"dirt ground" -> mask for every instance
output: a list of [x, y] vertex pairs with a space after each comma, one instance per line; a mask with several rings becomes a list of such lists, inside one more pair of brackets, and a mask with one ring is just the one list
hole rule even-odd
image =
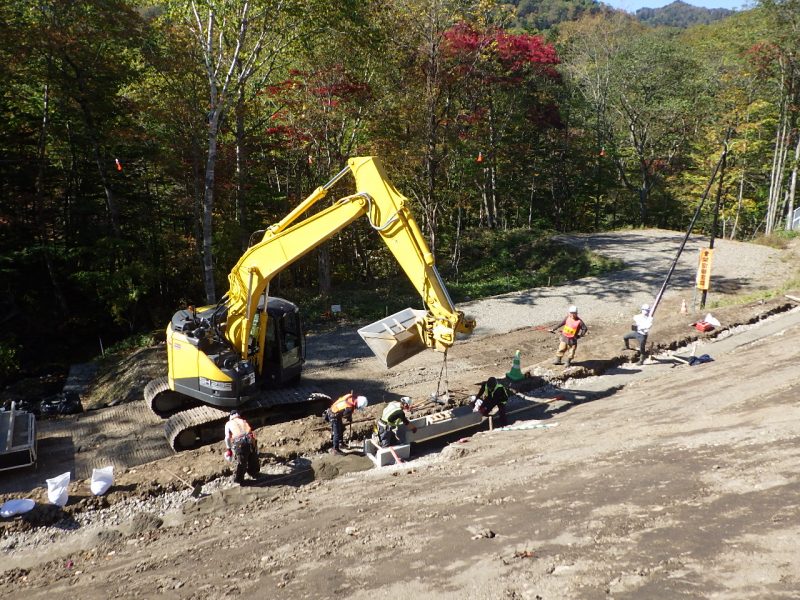
[[[538, 402], [535, 408], [515, 415], [511, 430], [483, 430], [448, 444], [430, 444], [415, 448], [412, 461], [377, 470], [355, 450], [344, 458], [321, 454], [329, 445], [329, 432], [318, 416], [274, 424], [259, 430], [265, 476], [243, 487], [231, 487], [219, 444], [118, 470], [114, 487], [106, 496], [92, 497], [85, 481], [72, 482], [69, 502], [63, 511], [47, 504], [40, 473], [0, 478], [0, 501], [25, 496], [39, 503], [29, 515], [0, 521], [0, 593], [5, 598], [49, 597], [58, 593], [92, 599], [165, 596], [179, 598], [271, 597], [310, 598], [415, 595], [422, 598], [796, 598], [800, 592], [798, 438], [800, 379], [800, 308], [782, 293], [771, 300], [733, 303], [712, 310], [724, 326], [711, 334], [701, 334], [688, 326], [702, 314], [680, 314], [680, 296], [671, 296], [661, 308], [651, 337], [656, 360], [639, 368], [620, 347], [628, 322], [611, 315], [590, 320], [591, 334], [581, 342], [576, 365], [567, 370], [550, 365], [556, 336], [530, 327], [461, 341], [449, 353], [445, 378], [453, 399], [463, 402], [486, 376], [505, 374], [517, 349], [531, 378], [516, 387], [520, 397]], [[421, 400], [444, 384], [442, 359], [418, 356], [402, 372], [380, 372], [367, 359], [310, 368], [305, 377], [331, 395], [353, 388], [371, 398], [368, 420], [354, 424], [354, 439], [367, 434], [382, 402], [405, 394]], [[695, 353], [712, 355], [714, 362], [691, 367], [673, 358], [672, 349], [685, 357], [696, 340]], [[205, 486], [196, 500], [181, 479]], [[100, 430], [81, 453], [104, 445]], [[767, 277], [753, 286], [774, 288], [776, 281]]]

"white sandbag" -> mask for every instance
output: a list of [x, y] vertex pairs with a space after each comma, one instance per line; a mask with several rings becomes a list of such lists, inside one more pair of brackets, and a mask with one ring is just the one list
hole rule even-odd
[[19, 514], [23, 514], [28, 512], [34, 508], [35, 504], [34, 500], [30, 499], [13, 499], [4, 503], [0, 508], [0, 516], [4, 518], [8, 518]]
[[703, 320], [704, 322], [708, 323], [714, 327], [718, 329], [721, 325], [721, 324], [718, 320], [709, 313], [708, 313]]
[[113, 483], [113, 465], [98, 469], [93, 469], [90, 487], [91, 492], [95, 495], [102, 495], [110, 488]]
[[61, 507], [65, 506], [68, 500], [68, 488], [70, 480], [70, 471], [53, 478], [46, 480], [48, 487], [48, 498], [51, 503]]

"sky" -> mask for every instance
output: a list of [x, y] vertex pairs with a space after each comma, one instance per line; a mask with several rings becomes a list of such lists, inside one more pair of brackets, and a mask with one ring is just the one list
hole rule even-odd
[[[657, 8], [665, 6], [673, 2], [675, 0], [601, 0], [606, 4], [632, 13], [641, 8]], [[742, 9], [756, 3], [745, 0], [682, 0], [688, 4], [699, 7], [710, 8]]]

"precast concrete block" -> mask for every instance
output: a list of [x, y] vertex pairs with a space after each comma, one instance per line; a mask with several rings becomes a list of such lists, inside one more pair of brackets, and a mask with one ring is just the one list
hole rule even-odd
[[[397, 463], [394, 455], [395, 453], [401, 460], [407, 460], [410, 456], [410, 444], [402, 444], [393, 446], [391, 448], [383, 448], [378, 446], [370, 439], [364, 440], [364, 452], [366, 456], [370, 458], [377, 467], [380, 467]], [[392, 452], [394, 449], [394, 454]]]

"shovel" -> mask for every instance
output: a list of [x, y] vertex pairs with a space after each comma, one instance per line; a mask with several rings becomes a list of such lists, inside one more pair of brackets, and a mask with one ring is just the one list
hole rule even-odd
[[179, 476], [166, 469], [162, 467], [163, 471], [181, 482], [193, 491], [191, 495], [194, 498], [198, 498], [202, 493], [202, 485], [200, 484], [193, 485], [188, 482]]

